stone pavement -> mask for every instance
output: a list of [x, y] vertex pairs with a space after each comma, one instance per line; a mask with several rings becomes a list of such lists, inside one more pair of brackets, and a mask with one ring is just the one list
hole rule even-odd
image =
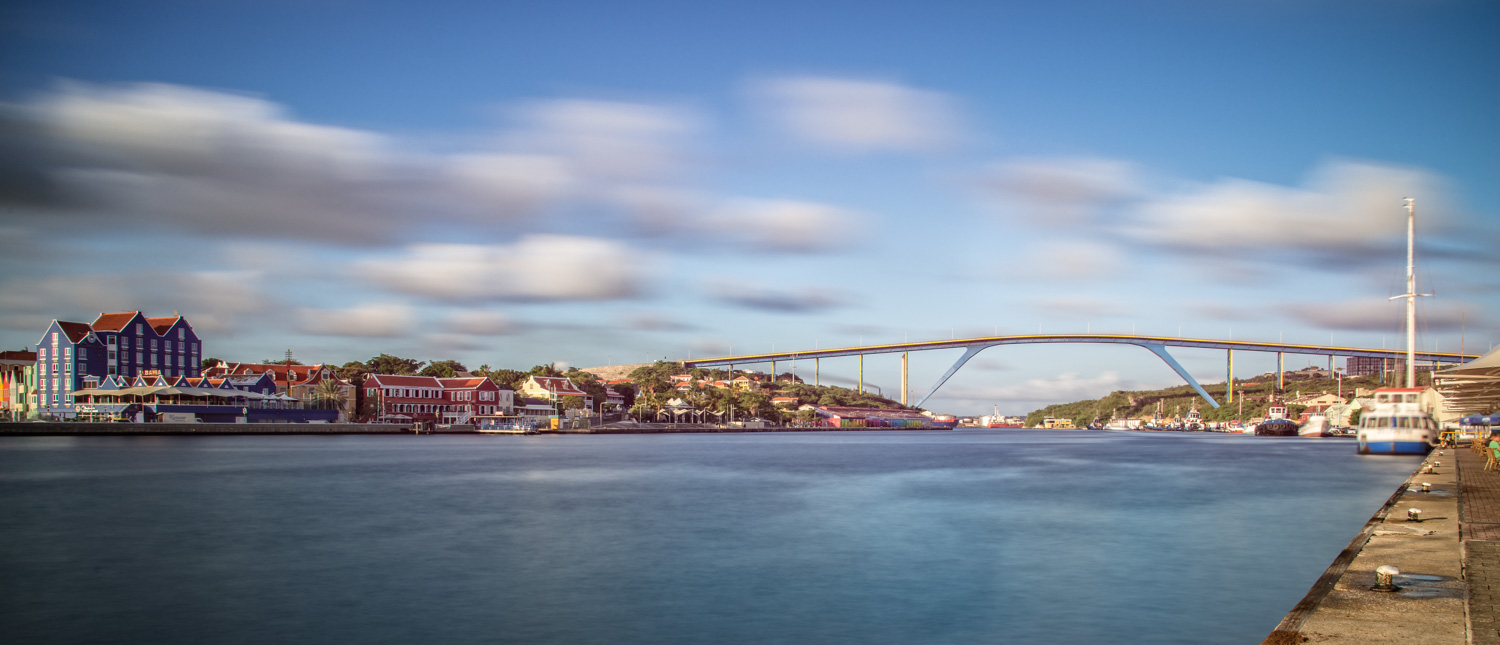
[[[1433, 452], [1362, 530], [1302, 600], [1264, 643], [1435, 643], [1500, 645], [1500, 476], [1500, 472], [1484, 471], [1484, 455], [1463, 447]], [[1401, 589], [1395, 592], [1373, 592], [1375, 568], [1388, 564], [1402, 570], [1394, 579]], [[1419, 507], [1422, 522], [1407, 522], [1407, 510]], [[1430, 492], [1420, 492], [1423, 482], [1430, 484]]]
[[[1500, 471], [1486, 471], [1484, 454], [1463, 447], [1433, 452], [1362, 530], [1301, 601], [1264, 642], [1269, 643], [1472, 643], [1476, 645], [1500, 645], [1500, 522]], [[1401, 569], [1394, 581], [1404, 588], [1396, 592], [1371, 591], [1376, 567], [1389, 564]], [[1422, 522], [1407, 522], [1407, 509], [1421, 507]], [[1423, 481], [1431, 484], [1431, 492], [1420, 492]]]
[[1460, 486], [1460, 516], [1463, 540], [1465, 573], [1469, 590], [1467, 609], [1469, 642], [1478, 645], [1500, 645], [1500, 612], [1496, 609], [1500, 598], [1500, 472], [1484, 471], [1484, 456], [1467, 449], [1457, 451]]

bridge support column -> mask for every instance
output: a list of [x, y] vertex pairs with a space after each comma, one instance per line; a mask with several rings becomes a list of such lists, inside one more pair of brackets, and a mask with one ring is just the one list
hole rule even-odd
[[864, 393], [863, 384], [863, 371], [864, 355], [860, 354], [858, 357], [858, 389], [860, 393]]
[[776, 361], [772, 360], [771, 363], [771, 382], [775, 383], [777, 379]]
[[820, 359], [815, 357], [815, 386], [820, 386]]
[[1233, 382], [1233, 350], [1227, 350], [1226, 383], [1226, 394], [1225, 405], [1229, 404], [1233, 402], [1234, 395]]
[[1154, 353], [1171, 367], [1206, 401], [1214, 408], [1220, 407], [1219, 403], [1213, 399], [1199, 383], [1167, 352], [1164, 345], [1156, 344], [1140, 344]]
[[1283, 391], [1285, 383], [1284, 356], [1284, 352], [1277, 352], [1277, 387], [1278, 391]]
[[901, 369], [901, 404], [905, 407], [908, 403], [908, 364], [909, 352], [902, 352]]
[[932, 396], [939, 388], [969, 360], [975, 355], [981, 351], [990, 347], [990, 345], [981, 345], [967, 347], [965, 352], [955, 363], [937, 382], [922, 399], [916, 405], [916, 407], [922, 407], [926, 400]]

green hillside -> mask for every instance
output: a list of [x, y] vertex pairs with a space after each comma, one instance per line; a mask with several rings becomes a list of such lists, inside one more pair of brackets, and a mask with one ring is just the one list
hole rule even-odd
[[[1284, 393], [1276, 395], [1276, 379], [1274, 373], [1235, 381], [1235, 403], [1222, 405], [1225, 397], [1225, 383], [1205, 384], [1204, 388], [1222, 407], [1214, 409], [1186, 384], [1166, 389], [1137, 391], [1115, 391], [1100, 399], [1050, 405], [1029, 413], [1026, 417], [1027, 427], [1039, 424], [1047, 417], [1071, 419], [1076, 426], [1082, 427], [1097, 419], [1104, 423], [1113, 418], [1151, 419], [1158, 414], [1167, 419], [1185, 417], [1195, 405], [1204, 421], [1246, 420], [1265, 416], [1273, 400], [1283, 401], [1297, 396], [1325, 392], [1338, 393], [1340, 385], [1336, 378], [1314, 376], [1304, 372], [1287, 372]], [[1377, 376], [1342, 378], [1343, 398], [1351, 398], [1357, 388], [1373, 389], [1380, 386]], [[1287, 414], [1294, 417], [1302, 412], [1302, 406], [1289, 405]]]

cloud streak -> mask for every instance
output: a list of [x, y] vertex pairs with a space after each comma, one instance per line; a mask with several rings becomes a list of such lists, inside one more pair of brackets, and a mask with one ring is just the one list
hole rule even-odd
[[354, 276], [391, 292], [449, 302], [562, 301], [596, 301], [632, 298], [644, 294], [648, 258], [612, 241], [582, 237], [554, 235], [527, 235], [513, 245], [420, 244], [409, 247], [396, 257], [359, 261]]
[[844, 152], [925, 152], [951, 145], [958, 137], [958, 119], [953, 100], [941, 93], [917, 89], [890, 82], [804, 76], [769, 79], [751, 84], [750, 91], [765, 115], [776, 127], [796, 140], [823, 149]]

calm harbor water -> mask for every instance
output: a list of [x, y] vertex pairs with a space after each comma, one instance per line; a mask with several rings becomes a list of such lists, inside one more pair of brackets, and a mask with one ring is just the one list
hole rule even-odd
[[1191, 434], [997, 430], [993, 431], [581, 436], [342, 436], [2, 438], [0, 445], [0, 634], [7, 642], [352, 643], [1255, 643], [1265, 636], [1418, 463], [1418, 458], [1358, 457], [1351, 441]]

